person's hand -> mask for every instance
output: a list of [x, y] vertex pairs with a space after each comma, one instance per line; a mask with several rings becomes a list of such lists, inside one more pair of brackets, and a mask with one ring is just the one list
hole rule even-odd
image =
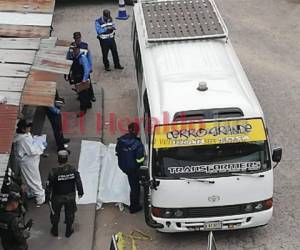
[[69, 77], [66, 73], [64, 76], [65, 81], [69, 81]]
[[78, 195], [78, 197], [80, 200], [83, 196], [84, 195]]

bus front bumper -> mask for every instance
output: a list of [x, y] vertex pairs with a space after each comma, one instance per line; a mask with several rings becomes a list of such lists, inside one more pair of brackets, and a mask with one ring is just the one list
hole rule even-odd
[[180, 219], [174, 218], [160, 218], [152, 216], [153, 220], [158, 223], [163, 225], [163, 227], [157, 229], [158, 231], [171, 233], [174, 232], [202, 231], [228, 230], [242, 229], [261, 226], [266, 225], [270, 220], [272, 216], [273, 211], [273, 207], [270, 209], [258, 212], [253, 213], [236, 215], [228, 216], [217, 217], [197, 218], [184, 218]]

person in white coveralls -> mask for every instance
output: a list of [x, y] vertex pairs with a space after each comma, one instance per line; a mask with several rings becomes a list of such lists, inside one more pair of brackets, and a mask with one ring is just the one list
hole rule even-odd
[[37, 205], [42, 205], [45, 201], [45, 192], [42, 186], [41, 178], [39, 169], [40, 157], [46, 147], [46, 142], [39, 142], [35, 140], [32, 136], [30, 132], [31, 131], [32, 123], [27, 123], [26, 120], [20, 120], [17, 125], [16, 134], [14, 140], [14, 148], [16, 160], [28, 187], [28, 192], [29, 196], [33, 196], [35, 198]]

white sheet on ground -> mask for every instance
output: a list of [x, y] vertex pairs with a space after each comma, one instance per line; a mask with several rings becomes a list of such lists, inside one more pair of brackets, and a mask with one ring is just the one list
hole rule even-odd
[[127, 177], [118, 167], [117, 158], [115, 154], [115, 144], [111, 144], [107, 146], [99, 142], [91, 141], [86, 141], [82, 140], [81, 149], [78, 169], [80, 173], [83, 185], [84, 192], [84, 196], [76, 202], [79, 204], [84, 204], [97, 203], [97, 208], [101, 207], [103, 203], [111, 203], [109, 202], [121, 203], [129, 205], [130, 201], [129, 197], [130, 193], [130, 189]]
[[101, 207], [102, 203], [108, 203], [112, 202], [121, 203], [128, 205], [131, 203], [129, 198], [130, 194], [130, 189], [127, 177], [123, 172], [119, 169], [116, 155], [115, 154], [115, 144], [111, 144], [107, 146], [107, 150], [103, 158], [100, 176], [99, 182], [99, 186], [97, 202], [98, 207]]
[[90, 141], [82, 140], [81, 145], [81, 149], [80, 154], [78, 172], [79, 170], [82, 181], [84, 192], [83, 197], [76, 202], [79, 204], [85, 204], [96, 203], [99, 176], [100, 168], [101, 157], [106, 149], [106, 148], [102, 143], [94, 141]]

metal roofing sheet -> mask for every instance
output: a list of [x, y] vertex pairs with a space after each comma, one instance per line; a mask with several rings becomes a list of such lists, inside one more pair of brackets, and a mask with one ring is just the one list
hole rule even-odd
[[0, 91], [18, 92], [21, 92], [23, 88], [24, 84], [26, 80], [26, 78], [22, 78], [4, 77], [0, 77]]
[[1, 63], [0, 66], [0, 77], [27, 77], [28, 73], [29, 73], [30, 67], [29, 65], [15, 64], [5, 64]]
[[0, 24], [12, 25], [29, 26], [45, 26], [49, 27], [51, 26], [53, 14], [48, 14], [28, 13], [24, 13], [4, 12], [0, 12]]
[[0, 3], [0, 10], [4, 11], [25, 12], [29, 12], [48, 13], [52, 13], [54, 10], [55, 0], [1, 0]]
[[25, 50], [35, 50], [39, 49], [40, 43], [40, 38], [0, 38], [0, 49], [9, 49], [20, 50], [18, 49]]
[[44, 106], [50, 106], [50, 107], [54, 105], [54, 102], [56, 90], [56, 84], [55, 82], [45, 81], [37, 81], [27, 80], [27, 81], [22, 94], [22, 98], [21, 103], [25, 105]]
[[48, 72], [36, 70], [32, 69], [28, 78], [29, 80], [36, 81], [52, 81], [56, 82], [59, 76], [59, 74], [51, 72]]
[[3, 63], [14, 63], [27, 64], [31, 64], [33, 63], [36, 52], [37, 51], [31, 50], [21, 50], [15, 51], [17, 50], [4, 49], [0, 49], [0, 62]]
[[51, 72], [63, 74], [68, 74], [70, 70], [71, 64], [72, 66], [72, 61], [68, 60], [56, 59], [51, 58], [43, 57], [36, 56], [35, 59], [33, 66], [32, 64], [32, 69], [38, 70]]
[[0, 133], [1, 137], [0, 144], [0, 154], [5, 154], [10, 153], [12, 140], [15, 133], [15, 127], [19, 108], [18, 106], [6, 105], [0, 104]]
[[1, 25], [0, 23], [0, 36], [3, 37], [16, 37], [29, 38], [33, 38], [48, 37], [50, 33], [50, 27], [29, 26], [11, 25]]
[[5, 98], [5, 104], [19, 106], [21, 94], [21, 92], [14, 92], [4, 91], [0, 91], [0, 96], [2, 98], [0, 99]]

